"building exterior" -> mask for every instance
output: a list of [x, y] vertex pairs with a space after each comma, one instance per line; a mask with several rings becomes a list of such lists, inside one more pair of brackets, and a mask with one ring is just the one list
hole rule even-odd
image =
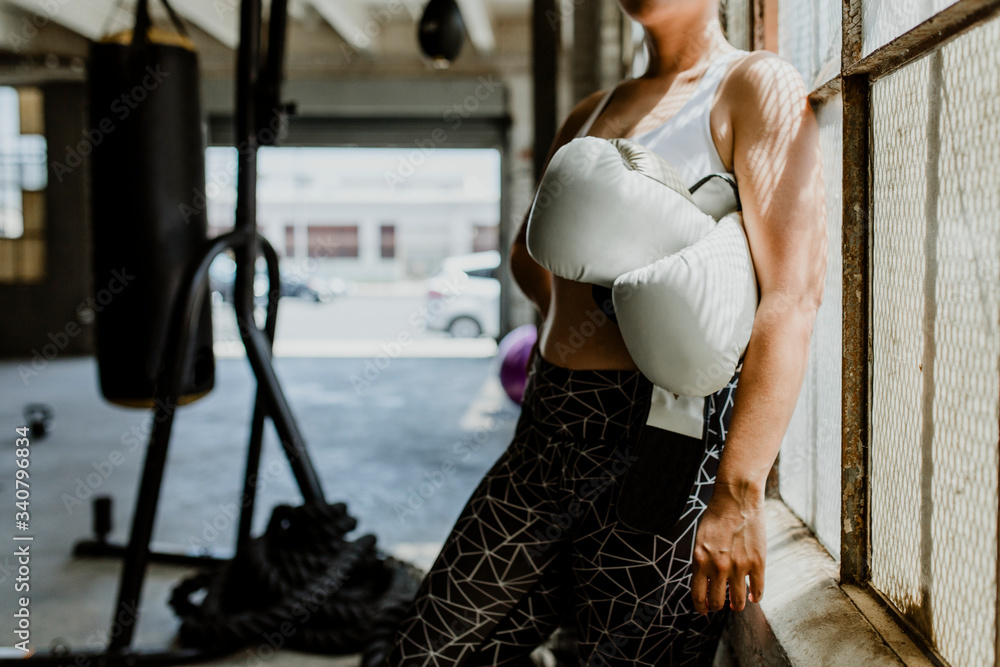
[[[445, 257], [497, 248], [500, 211], [500, 155], [494, 150], [452, 149], [430, 150], [346, 147], [342, 148], [264, 148], [259, 154], [258, 207], [259, 228], [283, 258], [283, 267], [354, 281], [382, 281], [425, 278], [436, 271]], [[210, 148], [207, 153], [207, 197], [210, 229], [217, 233], [232, 226], [236, 201], [234, 179], [236, 155], [234, 149]]]

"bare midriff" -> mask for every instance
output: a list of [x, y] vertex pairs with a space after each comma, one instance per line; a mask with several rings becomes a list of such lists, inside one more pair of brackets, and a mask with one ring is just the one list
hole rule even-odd
[[592, 285], [568, 280], [552, 276], [552, 294], [548, 312], [540, 330], [539, 351], [545, 360], [555, 365], [571, 369], [618, 370], [636, 370], [635, 365], [626, 347], [617, 324], [605, 315], [592, 296]]

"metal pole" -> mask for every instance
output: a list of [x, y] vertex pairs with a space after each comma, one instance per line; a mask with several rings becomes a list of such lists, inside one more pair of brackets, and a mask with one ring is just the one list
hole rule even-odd
[[[870, 223], [870, 78], [865, 74], [843, 77], [843, 218], [842, 241], [843, 266], [842, 440], [841, 584], [865, 585], [869, 578], [868, 549], [869, 545], [868, 502], [869, 327]], [[844, 0], [842, 16], [842, 63], [845, 71], [860, 59], [862, 53], [861, 0]]]
[[[236, 138], [238, 153], [236, 229], [244, 232], [250, 239], [245, 246], [236, 249], [237, 268], [234, 289], [234, 300], [240, 334], [269, 415], [274, 424], [306, 503], [324, 502], [322, 490], [302, 437], [281, 388], [271, 363], [269, 342], [255, 324], [253, 312], [253, 283], [257, 250], [256, 225], [256, 162], [261, 130], [258, 111], [262, 92], [260, 77], [261, 53], [261, 0], [244, 0], [241, 6], [241, 41], [237, 65], [236, 108]], [[283, 33], [284, 17], [271, 15]], [[281, 58], [276, 56], [270, 61], [280, 67]], [[273, 37], [277, 41], [283, 43], [283, 37]]]

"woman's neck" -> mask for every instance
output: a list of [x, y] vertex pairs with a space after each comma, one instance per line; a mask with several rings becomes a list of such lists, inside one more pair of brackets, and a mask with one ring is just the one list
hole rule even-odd
[[662, 11], [656, 21], [643, 25], [650, 54], [649, 64], [642, 78], [651, 79], [672, 78], [682, 72], [695, 69], [705, 60], [710, 60], [717, 54], [731, 48], [723, 34], [718, 20], [717, 9], [711, 5], [706, 9], [699, 8], [695, 11], [685, 11], [679, 7], [668, 14]]

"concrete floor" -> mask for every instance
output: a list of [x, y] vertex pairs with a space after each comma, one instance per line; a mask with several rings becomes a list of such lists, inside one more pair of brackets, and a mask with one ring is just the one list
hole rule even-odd
[[[510, 440], [519, 409], [501, 393], [494, 359], [392, 359], [380, 370], [365, 359], [284, 359], [275, 362], [283, 387], [302, 428], [329, 501], [345, 500], [360, 524], [354, 535], [373, 532], [383, 550], [428, 567], [472, 488]], [[0, 363], [0, 427], [11, 445], [25, 404], [40, 401], [53, 407], [54, 419], [51, 435], [30, 445], [30, 531], [33, 536], [30, 580], [31, 646], [44, 651], [57, 641], [76, 649], [103, 647], [118, 587], [119, 561], [75, 559], [70, 555], [74, 543], [91, 535], [91, 495], [108, 494], [114, 498], [113, 542], [126, 541], [145, 447], [144, 433], [150, 413], [109, 406], [99, 395], [94, 360], [86, 358], [52, 360], [38, 375], [23, 380], [18, 362]], [[178, 412], [154, 532], [154, 548], [178, 552], [205, 542], [224, 551], [235, 543], [235, 518], [213, 540], [204, 527], [220, 518], [240, 493], [253, 390], [252, 376], [244, 359], [218, 360], [216, 389], [205, 399]], [[134, 647], [157, 648], [171, 643], [179, 623], [166, 602], [171, 588], [192, 570], [158, 565], [151, 568], [143, 595]], [[0, 512], [0, 539], [11, 540], [0, 559], [1, 645], [12, 645], [15, 596], [14, 487], [15, 457], [11, 447], [0, 459], [0, 493], [8, 510]], [[275, 504], [301, 502], [288, 465], [270, 428], [265, 441], [254, 533], [262, 532]], [[331, 658], [280, 651], [265, 662], [276, 665], [355, 665], [357, 657]], [[438, 488], [423, 487], [423, 506], [405, 513], [399, 511], [449, 459], [455, 470]], [[258, 664], [259, 655], [248, 652], [212, 664]]]

